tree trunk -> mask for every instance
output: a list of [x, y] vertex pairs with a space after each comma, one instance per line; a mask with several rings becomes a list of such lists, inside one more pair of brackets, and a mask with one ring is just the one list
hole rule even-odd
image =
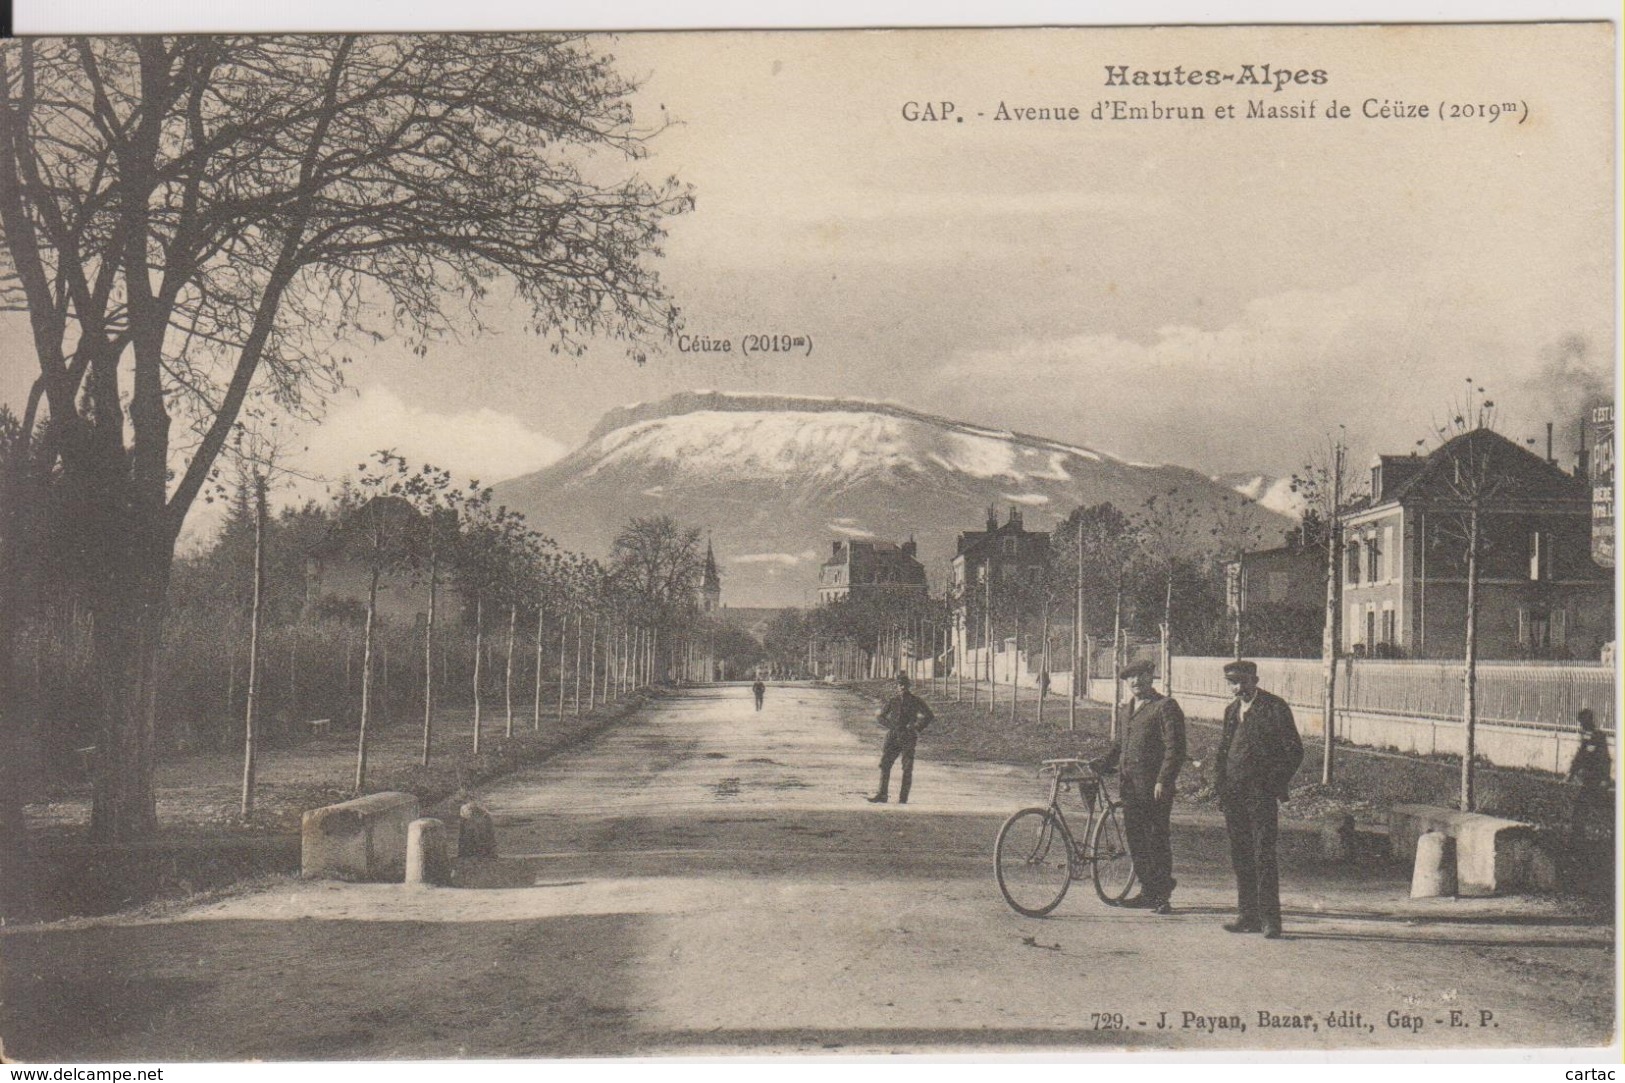
[[561, 614], [559, 649], [557, 712], [557, 720], [561, 723], [565, 716], [566, 668], [569, 614]]
[[512, 739], [513, 733], [513, 700], [512, 696], [514, 647], [516, 635], [517, 607], [516, 603], [510, 603], [510, 617], [507, 640], [504, 681], [505, 703], [505, 737]]
[[472, 751], [475, 756], [479, 756], [481, 745], [481, 710], [482, 706], [481, 685], [483, 650], [483, 598], [476, 592], [476, 625], [473, 664], [473, 720]]
[[1080, 696], [1088, 693], [1087, 682], [1081, 680], [1084, 669], [1082, 658], [1083, 654], [1084, 600], [1083, 574], [1084, 568], [1083, 517], [1079, 514], [1076, 530], [1077, 562], [1075, 574], [1075, 601], [1072, 634], [1071, 694], [1069, 698], [1068, 731], [1075, 731], [1077, 724], [1077, 710]]
[[572, 699], [573, 713], [578, 719], [581, 715], [581, 672], [583, 656], [583, 645], [584, 622], [582, 614], [578, 611], [576, 615], [576, 646], [574, 662], [574, 691]]
[[93, 671], [97, 676], [100, 723], [90, 835], [94, 843], [128, 843], [148, 839], [158, 830], [153, 775], [156, 762], [154, 716], [158, 657], [169, 572], [169, 559], [149, 553], [147, 561], [131, 553], [123, 567], [109, 566], [103, 582], [103, 604], [96, 609], [92, 633]]
[[1044, 600], [1041, 610], [1041, 634], [1040, 641], [1041, 649], [1039, 687], [1037, 706], [1037, 723], [1041, 726], [1044, 719], [1044, 710], [1047, 694], [1045, 683], [1050, 668], [1049, 645], [1049, 626], [1048, 601]]
[[539, 731], [541, 727], [543, 681], [543, 661], [545, 624], [543, 607], [539, 605], [537, 617], [535, 640], [535, 663], [533, 709], [533, 729]]
[[1242, 569], [1238, 553], [1237, 568], [1237, 593], [1232, 638], [1232, 658], [1239, 661], [1243, 656], [1244, 586], [1242, 580]]
[[[1172, 606], [1173, 580], [1173, 568], [1170, 564], [1165, 589], [1165, 598], [1164, 615], [1160, 630], [1161, 637], [1159, 667], [1164, 684], [1164, 693], [1172, 695], [1171, 676]], [[1238, 621], [1235, 645], [1236, 658], [1240, 659], [1240, 626]]]
[[1020, 636], [1020, 612], [1018, 608], [1014, 618], [1014, 626], [1013, 649], [1011, 653], [1011, 713], [1010, 717], [1011, 725], [1015, 726], [1018, 722], [1019, 690], [1019, 681], [1023, 667]]
[[589, 710], [595, 709], [599, 704], [598, 693], [598, 642], [599, 624], [598, 615], [594, 613], [592, 620], [589, 642], [588, 675], [588, 704]]
[[1115, 592], [1114, 605], [1113, 650], [1111, 671], [1109, 675], [1113, 684], [1113, 698], [1109, 732], [1110, 738], [1115, 741], [1118, 737], [1119, 717], [1122, 701], [1121, 681], [1116, 678], [1123, 665], [1123, 636], [1122, 621], [1123, 581], [1119, 574]]
[[1323, 704], [1323, 745], [1322, 784], [1330, 784], [1334, 778], [1334, 754], [1336, 731], [1336, 694], [1338, 627], [1341, 613], [1341, 580], [1338, 563], [1340, 534], [1337, 514], [1341, 504], [1342, 448], [1340, 444], [1334, 450], [1331, 506], [1325, 522], [1327, 556], [1326, 563], [1326, 593], [1322, 648]]
[[421, 758], [422, 766], [429, 767], [431, 760], [433, 721], [433, 695], [434, 691], [433, 668], [438, 580], [438, 553], [431, 548], [429, 568], [429, 604], [425, 628], [424, 679], [424, 711]]
[[376, 601], [379, 573], [376, 566], [370, 571], [368, 603], [363, 646], [361, 683], [361, 706], [354, 791], [358, 795], [364, 792], [366, 771], [368, 726], [370, 720], [372, 673], [372, 657], [376, 612]]
[[264, 580], [264, 535], [266, 515], [266, 482], [263, 476], [256, 474], [254, 479], [255, 495], [255, 521], [253, 567], [253, 586], [251, 607], [247, 702], [245, 712], [245, 741], [239, 815], [246, 821], [254, 811], [256, 736], [256, 712], [259, 675], [260, 637]]
[[1476, 654], [1477, 593], [1479, 568], [1480, 514], [1475, 506], [1468, 514], [1467, 589], [1465, 624], [1464, 695], [1463, 707], [1464, 737], [1461, 780], [1460, 810], [1472, 813], [1476, 808], [1475, 781], [1476, 725]]

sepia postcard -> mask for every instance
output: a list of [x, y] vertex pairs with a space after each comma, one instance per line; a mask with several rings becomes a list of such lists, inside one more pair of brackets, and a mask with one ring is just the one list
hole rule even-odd
[[1617, 24], [1550, 23], [84, 36], [0, 39], [0, 1049], [16, 1065], [677, 1058], [1382, 1056], [1619, 1062], [1618, 607], [1614, 502], [1619, 353]]

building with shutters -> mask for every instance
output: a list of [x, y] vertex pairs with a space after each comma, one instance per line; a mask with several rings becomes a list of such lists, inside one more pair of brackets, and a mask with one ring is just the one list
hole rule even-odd
[[819, 604], [826, 605], [849, 599], [894, 595], [899, 590], [924, 596], [928, 590], [924, 565], [918, 560], [916, 542], [911, 539], [903, 543], [839, 540], [832, 542], [831, 557], [821, 566], [818, 593]]
[[1026, 530], [1021, 509], [1011, 506], [1006, 523], [999, 524], [996, 509], [989, 507], [984, 530], [959, 533], [950, 569], [950, 588], [956, 609], [956, 634], [967, 647], [975, 648], [984, 644], [983, 616], [991, 603], [996, 617], [1019, 611], [1023, 617], [1036, 615], [1036, 587], [1044, 580], [1050, 557], [1050, 533]]
[[1598, 659], [1612, 638], [1614, 606], [1612, 577], [1592, 560], [1589, 482], [1485, 427], [1451, 439], [1429, 455], [1378, 455], [1371, 467], [1371, 499], [1367, 506], [1342, 516], [1342, 651], [1362, 657], [1455, 658], [1464, 655], [1467, 599], [1467, 482], [1481, 477], [1477, 652], [1481, 659]]
[[1324, 546], [1302, 544], [1299, 533], [1295, 530], [1284, 547], [1242, 553], [1239, 559], [1225, 563], [1227, 611], [1231, 621], [1241, 618], [1243, 653], [1274, 657], [1318, 657], [1322, 653], [1327, 591]]

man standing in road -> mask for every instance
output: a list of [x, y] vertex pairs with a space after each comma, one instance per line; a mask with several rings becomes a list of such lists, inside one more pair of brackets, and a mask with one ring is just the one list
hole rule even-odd
[[894, 763], [901, 757], [902, 769], [898, 803], [907, 804], [910, 792], [917, 737], [934, 719], [934, 714], [925, 702], [912, 694], [907, 673], [898, 673], [898, 694], [889, 700], [877, 715], [877, 722], [888, 730], [880, 763], [880, 783], [878, 792], [866, 800], [872, 803], [885, 803], [888, 799], [890, 773]]
[[1238, 918], [1223, 927], [1233, 933], [1262, 932], [1267, 939], [1278, 939], [1282, 935], [1277, 860], [1278, 802], [1288, 799], [1290, 782], [1303, 760], [1303, 748], [1290, 707], [1281, 698], [1259, 688], [1256, 663], [1237, 659], [1224, 665], [1224, 674], [1236, 698], [1225, 709], [1221, 740], [1216, 757], [1216, 791], [1224, 815], [1238, 891]]
[[765, 683], [759, 678], [755, 680], [752, 689], [756, 711], [762, 710], [765, 697]]
[[1138, 895], [1119, 904], [1126, 907], [1151, 909], [1155, 914], [1171, 914], [1171, 895], [1176, 883], [1172, 875], [1170, 819], [1177, 775], [1184, 761], [1186, 749], [1185, 720], [1178, 702], [1155, 691], [1152, 662], [1143, 661], [1124, 666], [1118, 678], [1132, 683], [1132, 698], [1126, 710], [1119, 738], [1096, 764], [1102, 771], [1121, 764], [1121, 796], [1128, 844], [1142, 889]]

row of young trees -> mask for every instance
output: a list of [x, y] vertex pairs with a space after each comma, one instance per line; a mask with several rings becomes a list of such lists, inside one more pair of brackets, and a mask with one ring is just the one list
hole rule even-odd
[[[154, 739], [161, 751], [200, 746], [243, 750], [242, 813], [253, 811], [257, 757], [266, 742], [286, 739], [304, 723], [321, 717], [356, 728], [356, 790], [366, 788], [369, 746], [379, 722], [415, 708], [422, 722], [421, 763], [430, 764], [437, 713], [450, 704], [473, 707], [471, 753], [478, 754], [494, 713], [509, 737], [517, 724], [540, 728], [544, 717], [590, 708], [610, 695], [649, 683], [667, 670], [666, 658], [701, 631], [692, 619], [702, 563], [698, 532], [664, 518], [634, 519], [619, 533], [604, 561], [561, 550], [476, 483], [454, 484], [449, 472], [381, 450], [329, 501], [267, 514], [265, 471], [245, 463], [217, 541], [176, 567], [159, 659]], [[72, 608], [42, 613], [20, 635], [20, 655], [49, 773], [64, 774], [98, 737], [85, 692], [95, 684], [88, 611]], [[405, 619], [385, 620], [381, 594], [405, 590], [414, 600]]]
[[[514, 733], [516, 700], [530, 700], [531, 726], [542, 726], [545, 690], [552, 689], [555, 710], [562, 716], [567, 698], [579, 714], [584, 680], [589, 707], [611, 691], [650, 684], [664, 669], [661, 652], [679, 640], [693, 613], [702, 566], [698, 529], [683, 528], [667, 517], [634, 519], [616, 536], [606, 562], [566, 551], [528, 526], [523, 516], [493, 502], [492, 490], [474, 481], [458, 486], [448, 471], [431, 465], [414, 467], [393, 451], [382, 451], [358, 467], [358, 478], [339, 492], [324, 535], [310, 540], [303, 558], [359, 570], [365, 587], [359, 599], [345, 599], [358, 610], [361, 627], [355, 789], [365, 788], [369, 736], [375, 721], [375, 661], [381, 634], [380, 588], [410, 585], [426, 593], [418, 644], [423, 766], [431, 761], [436, 708], [453, 690], [436, 686], [448, 678], [446, 639], [461, 640], [473, 717], [471, 754], [480, 754], [489, 691], [500, 684], [505, 735]], [[264, 477], [256, 474], [252, 589], [235, 591], [250, 615], [244, 741], [243, 814], [251, 810], [257, 725], [255, 711], [260, 632], [265, 610]], [[323, 601], [307, 594], [297, 616], [302, 621]], [[248, 513], [241, 500], [234, 517], [240, 529]], [[235, 566], [249, 565], [238, 553]]]

